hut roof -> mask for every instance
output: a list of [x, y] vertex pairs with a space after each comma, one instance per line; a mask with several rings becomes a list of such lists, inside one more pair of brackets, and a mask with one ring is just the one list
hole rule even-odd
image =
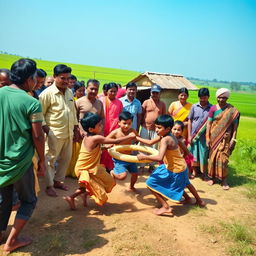
[[[146, 72], [144, 72], [129, 82], [134, 82], [138, 84], [138, 86], [143, 86], [148, 87], [152, 85], [152, 84], [156, 84], [160, 85], [162, 89], [179, 89], [183, 87], [185, 87], [189, 90], [198, 90], [198, 88], [187, 79], [184, 76], [180, 75], [164, 73]], [[145, 77], [146, 78], [150, 81], [150, 84], [145, 81]], [[142, 81], [141, 83], [138, 81]]]

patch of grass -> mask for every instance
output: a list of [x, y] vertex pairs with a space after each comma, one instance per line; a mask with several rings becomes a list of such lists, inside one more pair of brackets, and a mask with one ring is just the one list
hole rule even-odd
[[228, 249], [228, 253], [232, 256], [247, 256], [254, 255], [254, 250], [251, 245], [249, 245], [245, 242], [240, 242], [232, 246]]
[[244, 188], [246, 188], [245, 195], [250, 199], [256, 199], [256, 184], [252, 183], [250, 184], [249, 184]]
[[63, 236], [59, 233], [52, 233], [48, 232], [47, 235], [46, 235], [40, 239], [40, 245], [38, 246], [42, 252], [44, 252], [45, 255], [64, 255], [64, 253], [66, 249], [66, 241]]
[[192, 206], [189, 208], [189, 213], [190, 213], [195, 216], [202, 216], [200, 217], [204, 216], [207, 216], [206, 212], [206, 208], [202, 208], [196, 205]]
[[247, 227], [243, 224], [239, 222], [235, 222], [231, 223], [221, 223], [221, 224], [224, 228], [228, 237], [229, 238], [235, 242], [237, 242], [248, 243], [249, 244], [253, 242], [253, 238], [251, 233]]
[[219, 233], [220, 229], [218, 226], [214, 225], [209, 225], [201, 224], [199, 227], [199, 228], [202, 232], [207, 233], [213, 235]]

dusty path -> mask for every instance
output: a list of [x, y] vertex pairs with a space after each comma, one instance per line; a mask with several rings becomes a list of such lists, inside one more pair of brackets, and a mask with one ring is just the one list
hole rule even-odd
[[[240, 220], [256, 227], [256, 203], [246, 198], [241, 187], [236, 187], [224, 192], [218, 184], [211, 187], [198, 178], [192, 181], [202, 197], [207, 203], [207, 209], [201, 209], [197, 207], [170, 203], [174, 209], [175, 217], [158, 217], [152, 214], [152, 210], [157, 204], [154, 198], [145, 187], [145, 181], [148, 175], [146, 174], [140, 176], [137, 186], [142, 194], [137, 195], [126, 192], [129, 179], [118, 184], [109, 196], [109, 202], [103, 207], [96, 206], [93, 200], [89, 200], [87, 209], [82, 206], [82, 200], [78, 198], [76, 211], [70, 211], [62, 196], [69, 194], [64, 191], [58, 191], [59, 198], [48, 198], [42, 190], [40, 193], [37, 207], [33, 216], [23, 233], [33, 237], [34, 243], [12, 254], [17, 256], [26, 255], [40, 256], [53, 255], [66, 255], [111, 256], [115, 255], [136, 256], [172, 255], [181, 256], [205, 256], [214, 256], [227, 255], [228, 242], [217, 232], [203, 232], [211, 227], [221, 222], [228, 222], [234, 220]], [[76, 180], [68, 178], [67, 184], [72, 192], [76, 186]], [[43, 180], [41, 184], [43, 191]]]

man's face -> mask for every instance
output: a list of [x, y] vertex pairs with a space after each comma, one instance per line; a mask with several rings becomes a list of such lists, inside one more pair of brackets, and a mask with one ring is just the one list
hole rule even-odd
[[202, 96], [198, 99], [200, 100], [200, 105], [204, 106], [208, 104], [209, 96]]
[[54, 77], [47, 77], [45, 81], [44, 85], [48, 87], [49, 86], [53, 84], [54, 82]]
[[10, 85], [11, 83], [11, 81], [9, 79], [7, 74], [5, 73], [0, 73], [0, 88], [4, 86]]
[[95, 83], [89, 83], [86, 90], [87, 92], [87, 97], [91, 99], [95, 99], [98, 93], [99, 85]]
[[70, 77], [71, 74], [69, 73], [61, 73], [61, 74], [54, 76], [56, 86], [61, 89], [67, 89]]
[[151, 98], [156, 101], [158, 101], [160, 98], [160, 93], [158, 92], [151, 92]]
[[136, 96], [137, 91], [137, 87], [133, 86], [132, 87], [128, 87], [126, 91], [127, 91], [127, 96], [130, 98], [135, 98]]
[[76, 80], [75, 79], [71, 79], [70, 77], [68, 86], [71, 90], [73, 88], [76, 82]]

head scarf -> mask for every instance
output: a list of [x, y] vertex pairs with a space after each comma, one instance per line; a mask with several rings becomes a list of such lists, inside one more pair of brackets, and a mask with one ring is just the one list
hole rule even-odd
[[230, 90], [226, 88], [221, 88], [217, 90], [216, 93], [216, 98], [218, 98], [220, 96], [224, 97], [229, 98], [230, 94]]

